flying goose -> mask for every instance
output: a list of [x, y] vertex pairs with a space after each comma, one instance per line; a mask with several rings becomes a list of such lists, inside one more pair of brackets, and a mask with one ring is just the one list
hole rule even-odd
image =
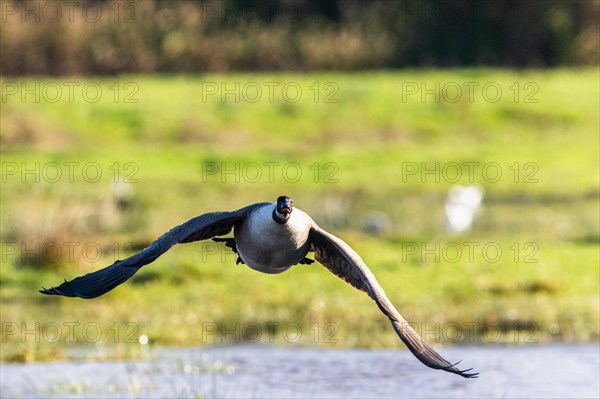
[[[415, 356], [423, 363], [432, 368], [454, 373], [466, 378], [478, 377], [478, 373], [469, 373], [473, 369], [461, 370], [441, 356], [416, 333], [390, 302], [375, 277], [357, 253], [341, 239], [322, 229], [302, 210], [293, 208], [292, 198], [280, 195], [276, 203], [265, 202], [253, 204], [232, 212], [214, 212], [203, 214], [170, 230], [140, 252], [107, 267], [63, 283], [57, 287], [39, 290], [44, 294], [86, 298], [94, 298], [106, 293], [130, 278], [143, 266], [151, 263], [177, 243], [187, 243], [211, 238], [224, 243], [238, 254], [237, 264], [241, 262], [258, 271], [273, 274], [280, 273], [299, 263], [309, 264], [315, 262], [305, 256], [313, 250], [315, 259], [336, 275], [356, 288], [367, 293], [389, 319], [397, 334]], [[233, 228], [234, 238], [218, 238], [229, 233]]]

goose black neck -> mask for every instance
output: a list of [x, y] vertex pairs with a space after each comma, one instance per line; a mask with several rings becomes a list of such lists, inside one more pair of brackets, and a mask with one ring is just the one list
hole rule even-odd
[[272, 215], [273, 220], [277, 223], [279, 224], [283, 224], [287, 223], [287, 219], [283, 219], [278, 216], [275, 209], [274, 208]]

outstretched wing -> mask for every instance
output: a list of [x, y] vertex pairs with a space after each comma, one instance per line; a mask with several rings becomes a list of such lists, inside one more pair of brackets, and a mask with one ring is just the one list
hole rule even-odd
[[57, 287], [39, 290], [41, 293], [51, 295], [61, 295], [69, 297], [92, 298], [102, 295], [129, 279], [143, 266], [151, 263], [177, 243], [185, 243], [202, 240], [229, 233], [235, 224], [243, 221], [252, 210], [263, 204], [259, 203], [231, 212], [216, 212], [204, 214], [194, 218], [172, 229], [154, 241], [151, 245], [140, 252], [123, 260], [119, 260], [107, 267], [63, 283]]
[[380, 309], [390, 320], [396, 332], [412, 353], [423, 363], [431, 368], [438, 369], [457, 374], [467, 378], [477, 377], [479, 373], [468, 373], [472, 369], [461, 370], [445, 359], [423, 340], [395, 308], [389, 300], [373, 274], [368, 268], [359, 255], [348, 245], [344, 241], [320, 228], [314, 223], [310, 233], [312, 248], [315, 252], [315, 258], [332, 272], [356, 288], [365, 292], [374, 300]]

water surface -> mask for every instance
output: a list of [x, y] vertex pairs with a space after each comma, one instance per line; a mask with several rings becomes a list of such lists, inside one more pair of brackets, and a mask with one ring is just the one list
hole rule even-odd
[[420, 364], [407, 350], [346, 350], [294, 348], [284, 348], [261, 345], [243, 345], [222, 347], [179, 349], [158, 349], [149, 351], [149, 359], [133, 361], [107, 361], [103, 362], [75, 361], [23, 364], [1, 364], [0, 369], [1, 397], [110, 398], [216, 397], [223, 398], [298, 398], [302, 397], [335, 398], [455, 397], [550, 398], [600, 398], [600, 344], [556, 345], [457, 347], [440, 350], [449, 359], [464, 359], [461, 365], [472, 367], [481, 374], [479, 378], [469, 380], [445, 372], [432, 370]]

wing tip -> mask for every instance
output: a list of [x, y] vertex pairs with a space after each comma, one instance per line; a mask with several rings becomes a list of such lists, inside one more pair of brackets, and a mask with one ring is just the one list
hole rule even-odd
[[[69, 297], [74, 297], [87, 298], [79, 294], [72, 288], [69, 282], [65, 279], [63, 283], [57, 287], [52, 286], [49, 290], [44, 287], [38, 291], [43, 294], [48, 295], [57, 295]], [[68, 291], [64, 289], [68, 289]]]
[[56, 287], [52, 286], [52, 287], [48, 289], [42, 286], [43, 287], [39, 290], [37, 291], [39, 292], [46, 295], [65, 295], [63, 292]]
[[456, 374], [463, 377], [468, 379], [475, 378], [479, 378], [479, 373], [477, 372], [470, 373], [468, 372], [472, 370], [472, 368], [464, 370], [458, 370], [457, 372], [453, 372]]
[[470, 373], [469, 372], [474, 369], [472, 368], [461, 370], [456, 367], [458, 364], [462, 362], [462, 360], [459, 361], [446, 367], [442, 368], [442, 370], [459, 375], [465, 378], [476, 378], [480, 377], [478, 372]]

